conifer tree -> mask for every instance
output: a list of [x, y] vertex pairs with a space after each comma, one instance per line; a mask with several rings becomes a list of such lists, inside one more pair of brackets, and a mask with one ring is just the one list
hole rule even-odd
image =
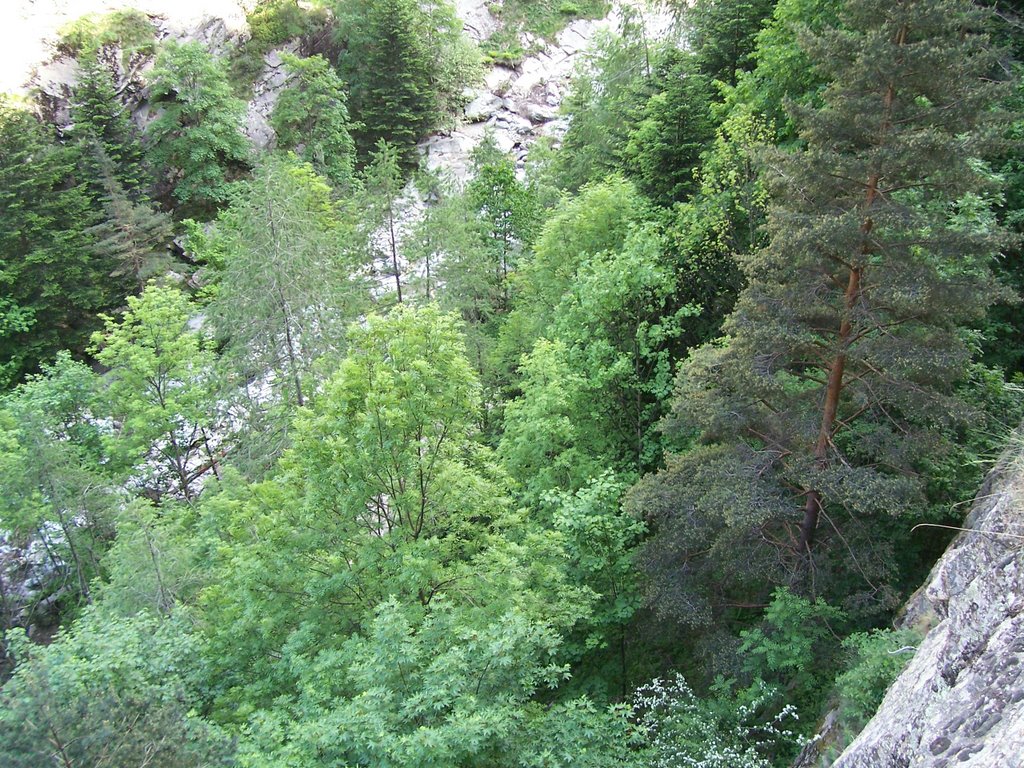
[[820, 108], [799, 111], [804, 150], [770, 155], [766, 174], [773, 193], [767, 246], [741, 260], [748, 283], [725, 326], [726, 340], [696, 352], [680, 374], [676, 434], [696, 430], [701, 444], [634, 489], [632, 505], [658, 521], [659, 532], [646, 554], [663, 609], [693, 619], [707, 616], [709, 596], [693, 588], [713, 564], [719, 599], [732, 587], [756, 590], [772, 580], [788, 580], [808, 591], [852, 591], [836, 584], [842, 571], [868, 581], [867, 601], [885, 596], [875, 579], [898, 570], [889, 520], [900, 515], [921, 516], [931, 501], [925, 479], [929, 463], [955, 449], [951, 438], [969, 410], [954, 388], [965, 379], [971, 352], [961, 325], [978, 319], [1003, 292], [987, 268], [1001, 238], [989, 228], [963, 223], [957, 212], [985, 183], [974, 160], [983, 150], [997, 87], [986, 79], [992, 60], [971, 3], [961, 0], [849, 0], [839, 25], [802, 41], [815, 64], [831, 81]]
[[691, 4], [687, 12], [692, 27], [691, 40], [701, 71], [712, 78], [726, 83], [735, 84], [737, 72], [752, 68], [752, 54], [755, 48], [756, 37], [765, 19], [771, 15], [776, 0], [698, 0]]
[[103, 191], [100, 201], [105, 215], [105, 219], [87, 230], [96, 239], [95, 250], [117, 264], [111, 273], [111, 277], [129, 277], [140, 294], [147, 280], [165, 270], [172, 262], [168, 246], [173, 234], [173, 226], [169, 215], [154, 209], [149, 200], [143, 197], [134, 200], [118, 173], [114, 163], [99, 143], [93, 146], [93, 153]]
[[271, 155], [255, 168], [253, 178], [239, 185], [228, 208], [219, 216], [207, 249], [199, 248], [216, 267], [209, 313], [226, 344], [226, 356], [242, 369], [262, 377], [271, 371], [282, 389], [281, 399], [300, 407], [315, 387], [313, 369], [319, 359], [342, 352], [345, 326], [365, 308], [366, 286], [353, 276], [360, 265], [353, 263], [342, 218], [331, 201], [331, 188], [308, 164], [291, 158]]
[[[83, 153], [87, 162], [95, 159], [94, 145], [98, 144], [112, 165], [117, 180], [124, 189], [134, 193], [145, 185], [147, 181], [143, 165], [142, 147], [127, 110], [120, 101], [112, 74], [94, 53], [80, 61], [80, 77], [73, 90], [71, 113], [73, 124], [71, 133], [84, 147]], [[102, 180], [109, 170], [97, 162], [90, 170], [95, 181], [102, 181], [96, 190], [102, 195], [108, 191]]]
[[353, 114], [360, 126], [355, 133], [358, 146], [363, 157], [373, 152], [381, 139], [395, 146], [404, 160], [409, 160], [415, 144], [429, 129], [437, 117], [437, 100], [432, 81], [434, 73], [433, 55], [426, 43], [426, 17], [416, 0], [373, 0], [367, 3], [344, 3], [339, 10], [342, 35], [347, 49], [340, 60], [340, 72], [348, 83]]
[[402, 281], [402, 270], [399, 258], [399, 232], [397, 223], [399, 201], [403, 188], [399, 154], [397, 148], [381, 139], [364, 176], [364, 182], [369, 204], [370, 215], [363, 223], [370, 228], [364, 233], [371, 260], [385, 262], [395, 282], [396, 298], [399, 303], [403, 302]]
[[97, 221], [88, 189], [79, 172], [82, 158], [78, 146], [59, 145], [31, 113], [0, 99], [0, 386], [7, 386], [34, 370], [38, 363], [65, 347], [80, 352], [90, 333], [98, 324], [96, 313], [112, 308], [122, 298], [121, 287], [108, 279], [114, 263], [95, 250], [86, 229]]

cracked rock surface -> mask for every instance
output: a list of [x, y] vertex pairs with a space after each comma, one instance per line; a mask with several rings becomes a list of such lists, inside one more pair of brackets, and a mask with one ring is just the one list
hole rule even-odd
[[905, 610], [901, 624], [928, 632], [909, 665], [892, 685], [876, 715], [833, 765], [837, 768], [1018, 768], [1024, 765], [1024, 456], [1006, 456], [988, 479], [963, 527], [972, 530], [961, 533], [935, 566], [926, 584], [912, 597]]

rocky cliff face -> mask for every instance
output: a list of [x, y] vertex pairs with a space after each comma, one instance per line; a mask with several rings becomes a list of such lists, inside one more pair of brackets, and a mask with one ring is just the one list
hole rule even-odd
[[911, 662], [889, 690], [877, 714], [834, 764], [834, 768], [1018, 768], [1024, 765], [1024, 458], [1017, 450], [994, 470], [979, 494], [962, 532], [936, 565], [925, 585], [910, 599], [901, 623], [927, 633]]
[[73, 73], [60, 71], [60, 63], [53, 72], [41, 72], [35, 79], [32, 72], [53, 58], [53, 47], [63, 26], [87, 14], [102, 14], [125, 8], [135, 8], [163, 21], [162, 34], [178, 38], [191, 37], [202, 39], [202, 34], [196, 32], [214, 20], [226, 35], [243, 34], [247, 29], [245, 13], [253, 0], [4, 0], [0, 5], [0, 92], [27, 92], [31, 86], [73, 77]]

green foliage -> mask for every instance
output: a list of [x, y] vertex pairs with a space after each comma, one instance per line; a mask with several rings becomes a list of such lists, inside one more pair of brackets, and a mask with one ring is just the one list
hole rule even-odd
[[595, 19], [604, 17], [608, 10], [608, 0], [506, 0], [498, 4], [491, 5], [491, 10], [502, 22], [500, 28], [483, 43], [484, 55], [490, 62], [512, 66], [518, 65], [524, 54], [530, 54], [535, 51], [523, 51], [520, 42], [521, 34], [528, 33], [536, 38], [551, 41], [573, 19]]
[[[261, 1], [248, 13], [251, 37], [227, 56], [236, 93], [247, 93], [268, 52], [292, 40], [307, 58], [281, 53], [290, 77], [270, 117], [280, 148], [251, 163], [223, 66], [199, 44], [166, 46], [152, 71], [154, 112], [145, 159], [120, 96], [154, 50], [153, 24], [136, 11], [79, 21], [63, 41], [81, 65], [69, 131], [54, 136], [28, 112], [0, 104], [0, 385], [15, 387], [0, 400], [0, 526], [15, 543], [42, 542], [49, 576], [26, 608], [3, 595], [1, 635], [19, 666], [0, 693], [0, 764], [27, 765], [453, 766], [503, 768], [787, 765], [799, 745], [794, 718], [813, 725], [827, 696], [839, 702], [841, 730], [860, 728], [906, 660], [907, 632], [840, 633], [879, 624], [946, 541], [941, 533], [909, 530], [916, 520], [947, 521], [1024, 412], [1018, 388], [971, 356], [1016, 366], [1015, 307], [984, 314], [1003, 292], [990, 269], [1016, 284], [1015, 248], [1001, 230], [1020, 228], [1019, 123], [1002, 122], [993, 105], [1016, 106], [1021, 92], [990, 84], [1009, 69], [984, 46], [968, 0], [699, 0], [681, 12], [693, 29], [685, 50], [647, 40], [638, 13], [621, 8], [622, 26], [585, 55], [564, 106], [569, 132], [532, 150], [524, 177], [486, 136], [464, 189], [426, 172], [414, 178], [428, 206], [411, 226], [405, 180], [423, 135], [452, 125], [481, 64], [448, 0]], [[485, 46], [491, 60], [515, 63], [573, 18], [605, 14], [604, 0], [507, 0], [488, 9], [505, 23]], [[203, 305], [147, 279], [167, 269], [172, 223], [146, 199], [150, 159], [161, 177], [154, 193], [185, 222]], [[8, 631], [15, 620], [45, 632], [55, 617], [75, 623], [44, 648]], [[629, 688], [675, 666], [704, 685], [697, 694], [682, 678]], [[91, 350], [99, 375], [74, 360], [101, 317]], [[833, 681], [844, 648], [851, 662]]]
[[759, 682], [746, 689], [733, 690], [729, 684], [720, 683], [715, 696], [702, 699], [697, 697], [682, 676], [677, 674], [674, 680], [655, 680], [635, 692], [632, 712], [649, 745], [644, 751], [645, 765], [662, 768], [684, 765], [700, 768], [769, 768], [774, 764], [770, 757], [779, 752], [788, 752], [797, 742], [797, 738], [786, 726], [796, 718], [792, 707], [785, 706], [772, 713], [772, 706], [777, 698], [777, 692]]
[[627, 768], [645, 766], [643, 753], [638, 749], [643, 738], [639, 730], [628, 718], [628, 708], [623, 705], [614, 706], [602, 711], [587, 699], [574, 699], [550, 707], [530, 709], [524, 736], [516, 743], [517, 768]]
[[739, 651], [744, 661], [744, 671], [753, 677], [764, 680], [787, 691], [787, 699], [811, 715], [818, 711], [831, 684], [838, 647], [837, 636], [833, 624], [844, 621], [845, 614], [819, 598], [813, 602], [780, 588], [773, 593], [771, 602], [765, 611], [761, 626], [739, 633], [742, 640]]
[[517, 281], [518, 294], [515, 307], [502, 335], [502, 353], [508, 363], [514, 364], [552, 324], [554, 310], [573, 285], [579, 270], [599, 253], [615, 251], [622, 246], [631, 227], [644, 215], [644, 204], [629, 184], [620, 178], [614, 178], [603, 184], [593, 184], [583, 189], [578, 196], [564, 198], [547, 219], [537, 237], [533, 254], [521, 268]]
[[470, 218], [472, 232], [462, 245], [439, 264], [437, 272], [443, 286], [438, 293], [442, 305], [460, 313], [466, 324], [471, 356], [489, 389], [495, 386], [492, 358], [496, 338], [511, 306], [512, 282], [535, 233], [539, 217], [536, 195], [532, 189], [518, 180], [511, 160], [500, 153], [486, 138], [474, 155], [476, 173], [460, 203]]
[[772, 0], [743, 0], [727, 2], [720, 0], [697, 0], [687, 12], [687, 17], [691, 25], [690, 42], [695, 53], [700, 70], [712, 79], [731, 84], [735, 82], [738, 72], [752, 68], [753, 53], [758, 32], [765, 19], [769, 17], [775, 4]]
[[627, 17], [620, 34], [603, 33], [596, 36], [590, 52], [580, 61], [563, 104], [563, 110], [571, 116], [571, 121], [552, 164], [555, 183], [574, 192], [587, 183], [599, 181], [608, 173], [621, 168], [623, 152], [636, 121], [636, 113], [649, 95], [653, 86], [651, 61], [660, 55], [658, 49], [652, 51], [641, 27], [633, 23]]
[[[536, 244], [533, 257], [520, 272], [517, 303], [502, 332], [502, 353], [519, 344], [533, 344], [543, 334], [564, 346], [544, 349], [542, 366], [549, 370], [533, 380], [527, 375], [519, 405], [510, 404], [510, 421], [504, 455], [519, 456], [512, 472], [530, 475], [529, 485], [542, 490], [540, 484], [580, 461], [578, 451], [590, 458], [573, 470], [575, 478], [599, 465], [631, 473], [657, 463], [661, 442], [654, 429], [666, 394], [671, 391], [676, 340], [695, 307], [675, 305], [676, 278], [663, 259], [663, 242], [653, 227], [638, 224], [647, 208], [633, 185], [616, 176], [602, 184], [588, 185], [576, 199], [566, 199], [548, 220]], [[543, 438], [543, 430], [554, 425], [553, 419], [573, 426], [571, 430], [558, 430]], [[551, 366], [560, 354], [562, 370]], [[552, 397], [548, 394], [561, 386], [566, 390]], [[545, 453], [570, 451], [562, 458]]]
[[563, 678], [565, 664], [557, 657], [561, 631], [585, 615], [593, 593], [566, 582], [562, 547], [511, 511], [501, 472], [474, 440], [478, 385], [453, 318], [432, 308], [400, 308], [349, 330], [350, 352], [312, 408], [302, 411], [279, 477], [248, 488], [230, 488], [204, 502], [208, 520], [224, 542], [215, 551], [215, 575], [202, 600], [223, 687], [219, 708], [240, 719], [252, 714], [252, 753], [305, 754], [319, 746], [348, 761], [364, 756], [383, 763], [426, 760], [431, 745], [461, 764], [478, 764], [505, 753], [498, 747], [522, 718], [517, 713], [537, 688]]
[[269, 155], [256, 166], [251, 179], [238, 184], [210, 234], [192, 243], [198, 255], [213, 266], [208, 314], [224, 343], [224, 356], [242, 377], [272, 377], [276, 398], [299, 407], [316, 387], [317, 366], [328, 372], [343, 351], [345, 326], [367, 306], [366, 286], [355, 275], [358, 266], [348, 230], [338, 207], [332, 202], [330, 186], [308, 165], [289, 157]]
[[523, 395], [506, 403], [503, 433], [499, 452], [510, 474], [522, 483], [524, 499], [537, 502], [545, 492], [557, 489], [579, 489], [603, 470], [606, 456], [592, 454], [580, 433], [586, 434], [588, 423], [580, 418], [592, 401], [584, 377], [571, 368], [566, 343], [541, 339], [522, 361], [518, 379]]
[[482, 427], [489, 443], [493, 440], [501, 398], [498, 391], [504, 383], [493, 362], [496, 338], [508, 312], [515, 273], [536, 227], [539, 213], [534, 189], [517, 180], [511, 162], [486, 138], [474, 155], [477, 173], [464, 192], [452, 190], [439, 179], [420, 178], [427, 198], [439, 200], [427, 208], [423, 220], [402, 243], [408, 259], [422, 269], [423, 277], [413, 281], [420, 290], [425, 289], [445, 309], [456, 313], [463, 319], [468, 354], [482, 381]]
[[262, 0], [245, 16], [249, 26], [251, 41], [264, 52], [289, 41], [308, 35], [316, 26], [318, 20], [322, 21], [322, 11], [311, 10], [301, 7], [296, 0]]
[[41, 360], [52, 358], [61, 348], [81, 352], [91, 331], [98, 325], [97, 314], [116, 306], [126, 285], [108, 278], [117, 263], [96, 249], [86, 229], [97, 220], [86, 184], [79, 172], [82, 158], [78, 147], [59, 145], [32, 114], [0, 99], [0, 253], [3, 257], [0, 267], [0, 387], [8, 387], [36, 369]]
[[195, 714], [196, 684], [204, 675], [197, 642], [184, 621], [161, 621], [144, 617], [123, 618], [117, 621], [97, 610], [89, 611], [71, 628], [49, 646], [32, 645], [23, 635], [13, 646], [19, 663], [13, 677], [0, 690], [0, 761], [13, 768], [35, 768], [42, 765], [88, 765], [103, 768], [131, 765], [149, 765], [158, 768], [196, 768], [231, 764], [231, 741]]
[[621, 499], [628, 486], [606, 470], [575, 493], [550, 493], [540, 508], [550, 510], [550, 528], [562, 536], [568, 561], [567, 576], [569, 582], [594, 591], [596, 599], [590, 612], [567, 640], [569, 650], [581, 654], [586, 675], [575, 684], [610, 699], [616, 691], [626, 692], [628, 681], [627, 656], [629, 623], [642, 603], [641, 585], [633, 561], [635, 550], [644, 532], [643, 524], [621, 510]]
[[92, 351], [98, 362], [110, 369], [104, 380], [103, 409], [115, 419], [115, 431], [107, 437], [111, 470], [136, 474], [136, 481], [158, 499], [164, 493], [190, 500], [197, 494], [203, 475], [212, 468], [208, 430], [216, 420], [211, 377], [213, 360], [212, 345], [204, 333], [189, 327], [194, 309], [179, 289], [150, 284], [139, 297], [128, 296], [128, 307], [119, 320], [106, 316], [104, 331], [94, 334]]
[[121, 47], [122, 57], [126, 63], [133, 55], [151, 56], [155, 49], [157, 29], [147, 13], [134, 9], [122, 9], [100, 16], [92, 14], [81, 17], [62, 28], [59, 33], [58, 49], [66, 55], [88, 59], [93, 58], [98, 50], [105, 47]]
[[[113, 535], [114, 511], [118, 503], [117, 492], [101, 477], [101, 431], [92, 418], [97, 383], [95, 375], [84, 365], [73, 361], [67, 353], [61, 353], [52, 364], [43, 364], [41, 375], [31, 376], [0, 402], [0, 526], [22, 541], [34, 536], [42, 539], [53, 576], [52, 583], [44, 585], [45, 596], [53, 595], [67, 607], [90, 601], [92, 580], [101, 574], [100, 560]], [[28, 617], [37, 619], [33, 607]]]
[[342, 52], [338, 63], [339, 71], [349, 90], [349, 105], [358, 129], [353, 131], [361, 158], [365, 158], [383, 141], [396, 147], [404, 165], [413, 164], [415, 144], [443, 119], [445, 113], [460, 105], [462, 91], [478, 74], [470, 49], [462, 40], [461, 25], [445, 0], [423, 6], [413, 0], [341, 0], [336, 9], [338, 39]]
[[837, 677], [835, 682], [841, 716], [845, 725], [856, 731], [860, 730], [878, 709], [889, 687], [911, 660], [921, 637], [912, 630], [874, 630], [870, 632], [852, 634], [843, 641], [843, 647], [849, 658], [846, 670]]
[[817, 34], [827, 27], [841, 26], [840, 11], [842, 4], [837, 0], [779, 0], [763, 28], [757, 35], [752, 57], [756, 65], [749, 71], [738, 72], [734, 86], [723, 88], [724, 108], [733, 120], [759, 120], [776, 138], [775, 143], [786, 145], [797, 141], [797, 126], [793, 119], [793, 111], [787, 104], [820, 105], [822, 95], [828, 82], [827, 74], [819, 68], [800, 41], [803, 34]]
[[302, 662], [303, 692], [292, 711], [259, 715], [255, 721], [255, 739], [242, 750], [241, 765], [264, 765], [268, 753], [276, 765], [329, 761], [345, 764], [369, 764], [390, 768], [413, 765], [488, 766], [514, 765], [528, 698], [539, 686], [555, 686], [566, 674], [565, 668], [552, 661], [558, 646], [557, 634], [514, 609], [487, 621], [440, 600], [429, 612], [411, 611], [393, 599], [380, 604], [362, 633], [351, 636], [336, 653], [323, 653]]
[[[895, 605], [900, 568], [914, 568], [913, 559], [893, 557], [898, 537], [878, 534], [896, 517], [922, 517], [938, 499], [922, 481], [930, 458], [948, 455], [971, 410], [951, 385], [966, 380], [971, 351], [961, 330], [1002, 294], [988, 267], [1000, 238], [991, 230], [964, 227], [955, 219], [958, 203], [987, 184], [970, 158], [984, 150], [988, 107], [998, 94], [985, 76], [990, 58], [980, 38], [960, 34], [972, 10], [964, 3], [927, 0], [901, 5], [899, 12], [874, 0], [847, 3], [842, 25], [802, 39], [820, 75], [833, 78], [818, 107], [798, 108], [804, 149], [770, 154], [772, 202], [766, 246], [740, 260], [748, 282], [724, 327], [726, 343], [693, 353], [679, 376], [674, 431], [681, 441], [697, 433], [703, 446], [639, 489], [636, 506], [657, 521], [648, 563], [668, 594], [685, 594], [705, 573], [736, 570], [736, 581], [724, 577], [715, 589], [742, 594], [759, 582], [792, 583], [861, 614]], [[700, 566], [698, 552], [710, 552], [735, 564], [724, 567], [715, 557]], [[891, 63], [882, 82], [872, 73], [881, 60]]]
[[127, 109], [120, 101], [112, 74], [107, 66], [95, 55], [80, 61], [80, 74], [72, 92], [70, 136], [81, 144], [81, 150], [93, 180], [93, 189], [100, 194], [108, 191], [104, 176], [111, 175], [127, 190], [136, 196], [142, 188], [148, 185], [148, 174], [144, 166], [142, 145]]
[[[471, 324], [474, 318], [466, 314], [476, 308], [489, 306], [491, 297], [492, 271], [487, 266], [480, 223], [465, 196], [452, 191], [442, 180], [422, 173], [416, 181], [422, 196], [433, 201], [426, 209], [423, 216], [414, 226], [403, 243], [405, 254], [416, 273], [410, 278], [413, 288], [427, 301], [438, 299], [446, 309], [459, 312]], [[474, 347], [474, 339], [467, 339], [467, 346]], [[476, 355], [470, 354], [472, 359], [483, 359]]]
[[355, 145], [351, 136], [344, 85], [328, 61], [319, 55], [304, 59], [283, 52], [282, 61], [292, 77], [288, 87], [278, 97], [269, 121], [277, 134], [277, 146], [281, 148], [295, 148], [306, 161], [312, 164], [316, 171], [330, 180], [335, 187], [343, 189], [351, 185], [354, 168]]
[[623, 152], [625, 167], [636, 177], [640, 189], [657, 202], [667, 205], [683, 200], [698, 187], [695, 178], [701, 155], [714, 136], [711, 108], [714, 95], [709, 78], [699, 72], [692, 57], [678, 52], [664, 56], [657, 65], [652, 84], [654, 92], [640, 110]]
[[[1007, 144], [990, 162], [992, 168], [1000, 174], [1003, 180], [1003, 197], [994, 201], [994, 209], [1000, 223], [1016, 236], [1016, 241], [1004, 249], [993, 267], [1003, 283], [1009, 286], [1019, 295], [1024, 294], [1024, 276], [1020, 272], [1022, 236], [1024, 232], [1024, 153], [1024, 120], [1020, 117], [1024, 112], [1024, 68], [1020, 62], [1019, 35], [1009, 34], [1010, 42], [1017, 42], [1016, 59], [1009, 73], [1016, 85], [1005, 100], [1004, 107], [1017, 116], [1006, 133]], [[1020, 315], [1022, 304], [1018, 301], [993, 306], [983, 326], [982, 351], [985, 363], [1003, 368], [1009, 376], [1024, 372], [1024, 341], [1021, 337]], [[1001, 25], [1002, 35], [1008, 35], [1009, 21]]]
[[170, 616], [178, 605], [191, 605], [208, 574], [196, 554], [200, 551], [193, 526], [195, 516], [186, 508], [165, 500], [160, 507], [153, 506], [148, 500], [136, 498], [122, 505], [116, 516], [116, 537], [103, 558], [104, 581], [96, 587], [103, 611], [112, 617], [130, 617], [139, 615]]
[[[463, 343], [452, 318], [430, 308], [414, 311], [397, 309], [385, 318], [370, 316], [363, 327], [350, 328], [352, 352], [343, 362], [325, 391], [323, 406], [298, 423], [297, 451], [302, 458], [309, 492], [317, 504], [340, 511], [354, 523], [369, 514], [374, 528], [389, 531], [389, 538], [429, 542], [428, 549], [441, 544], [461, 547], [458, 518], [470, 514], [469, 505], [483, 487], [466, 475], [460, 464], [473, 456], [469, 441], [477, 405], [477, 378], [466, 360]], [[425, 583], [420, 594], [429, 595], [431, 588]], [[402, 578], [414, 578], [414, 570]]]
[[400, 197], [405, 189], [398, 148], [381, 139], [363, 175], [363, 187], [366, 197], [361, 202], [367, 211], [360, 219], [361, 232], [368, 263], [383, 262], [383, 275], [390, 275], [395, 280], [396, 298], [400, 305], [403, 300], [403, 284], [399, 253], [399, 233]]
[[95, 249], [118, 264], [111, 273], [111, 277], [126, 277], [131, 279], [140, 293], [148, 280], [166, 273], [174, 262], [168, 249], [173, 232], [173, 225], [169, 215], [153, 209], [151, 202], [141, 196], [133, 199], [116, 173], [114, 162], [99, 145], [93, 145], [103, 193], [99, 200], [104, 211], [104, 219], [86, 231], [96, 239]]
[[250, 93], [254, 82], [262, 72], [265, 65], [265, 57], [271, 50], [294, 40], [300, 41], [305, 50], [314, 47], [311, 43], [329, 27], [330, 17], [326, 9], [305, 4], [301, 6], [296, 0], [260, 0], [246, 15], [250, 36], [231, 51], [229, 59], [229, 76], [238, 96], [244, 98]]
[[164, 192], [172, 195], [178, 206], [175, 211], [180, 215], [210, 215], [227, 199], [229, 181], [246, 170], [249, 159], [249, 146], [239, 130], [245, 104], [233, 97], [222, 62], [213, 58], [199, 42], [180, 44], [171, 42], [165, 45], [158, 56], [151, 75], [151, 100], [160, 111], [147, 128], [150, 158], [159, 169]]

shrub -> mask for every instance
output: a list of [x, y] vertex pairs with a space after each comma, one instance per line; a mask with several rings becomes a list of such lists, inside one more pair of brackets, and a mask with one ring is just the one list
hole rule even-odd
[[156, 28], [146, 13], [135, 9], [123, 9], [101, 16], [90, 14], [71, 22], [60, 30], [60, 35], [57, 45], [57, 50], [68, 56], [77, 57], [105, 46], [118, 46], [124, 49], [126, 59], [132, 53], [151, 55], [155, 52]]
[[921, 637], [913, 630], [875, 630], [870, 632], [856, 633], [843, 640], [843, 648], [849, 654], [850, 660], [848, 667], [836, 680], [840, 714], [844, 725], [859, 731], [877, 710], [891, 684], [909, 662]]

